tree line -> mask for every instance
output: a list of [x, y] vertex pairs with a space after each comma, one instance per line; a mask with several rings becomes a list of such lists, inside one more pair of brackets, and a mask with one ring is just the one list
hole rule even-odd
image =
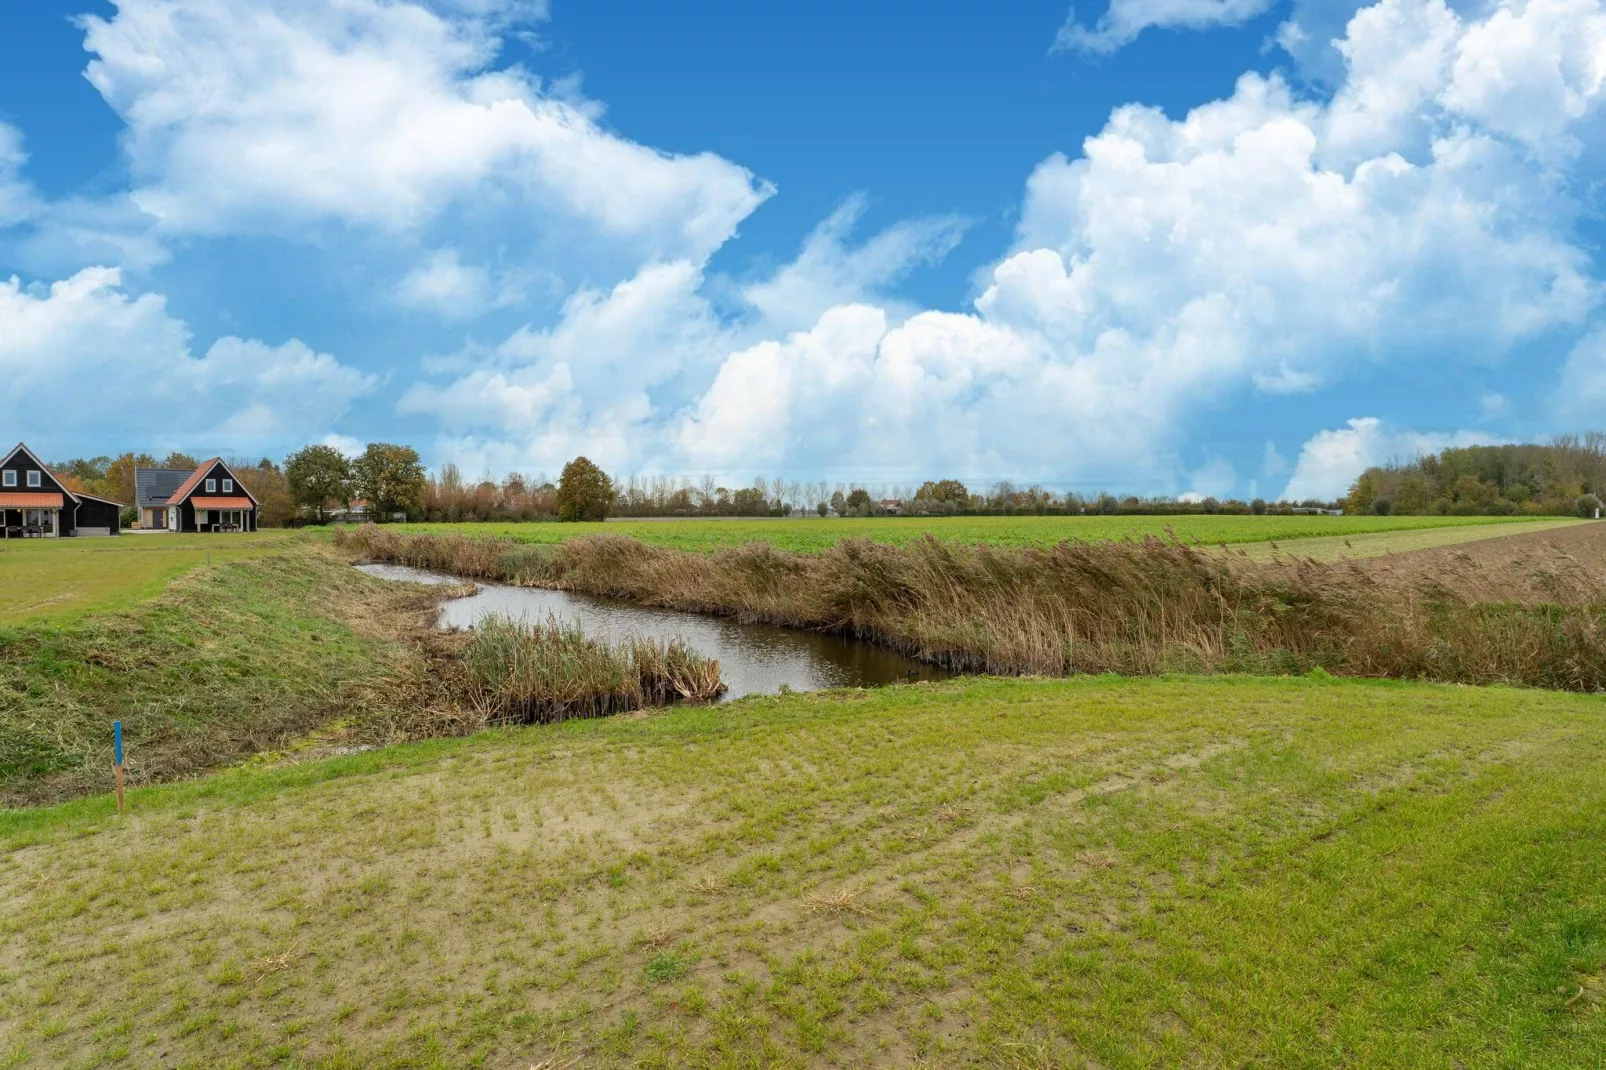
[[[758, 478], [749, 486], [729, 488], [706, 476], [698, 480], [662, 476], [613, 478], [584, 456], [567, 463], [557, 480], [514, 472], [501, 479], [467, 480], [456, 464], [446, 464], [430, 474], [412, 447], [372, 442], [355, 458], [329, 445], [307, 445], [282, 461], [228, 459], [231, 468], [260, 503], [263, 526], [315, 523], [356, 515], [379, 521], [398, 519], [441, 522], [490, 521], [600, 520], [609, 517], [780, 517], [801, 515], [867, 517], [895, 514], [920, 516], [1272, 514], [1338, 507], [1338, 503], [1203, 498], [1198, 500], [1053, 492], [1037, 484], [1021, 488], [1006, 480], [975, 491], [957, 479], [884, 486]], [[178, 451], [163, 458], [129, 452], [116, 457], [78, 458], [55, 467], [71, 488], [126, 503], [125, 522], [133, 522], [135, 467], [194, 469], [198, 460]]]
[[1593, 515], [1606, 491], [1606, 432], [1591, 432], [1581, 435], [1562, 435], [1545, 444], [1521, 444], [1451, 448], [1367, 469], [1354, 481], [1342, 503], [1345, 513], [1387, 515]]

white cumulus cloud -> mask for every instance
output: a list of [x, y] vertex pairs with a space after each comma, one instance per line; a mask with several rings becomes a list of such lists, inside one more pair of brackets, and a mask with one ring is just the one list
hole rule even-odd
[[1579, 340], [1568, 354], [1555, 400], [1558, 411], [1578, 423], [1590, 426], [1606, 425], [1606, 326], [1597, 326]]
[[23, 180], [22, 171], [26, 159], [20, 130], [0, 121], [0, 230], [28, 218], [38, 209], [33, 189]]
[[770, 277], [745, 287], [741, 294], [771, 328], [782, 331], [807, 327], [832, 306], [881, 296], [881, 290], [900, 280], [916, 266], [940, 262], [961, 242], [967, 222], [956, 215], [901, 220], [857, 246], [850, 244], [851, 235], [868, 205], [863, 195], [849, 198], [808, 236], [797, 258]]
[[[19, 279], [0, 281], [0, 375], [9, 386], [0, 402], [0, 423], [20, 430], [32, 445], [50, 455], [82, 451], [91, 441], [103, 448], [138, 446], [142, 448], [194, 447], [224, 450], [277, 449], [322, 434], [378, 381], [294, 339], [276, 346], [234, 337], [221, 338], [198, 357], [191, 352], [188, 327], [170, 314], [161, 295], [125, 293], [117, 269], [89, 268], [44, 289], [23, 287]], [[41, 420], [37, 402], [42, 398], [62, 399], [48, 420]], [[110, 428], [120, 437], [116, 442], [104, 441]]]
[[419, 3], [352, 0], [317, 5], [291, 0], [122, 0], [114, 17], [85, 16], [86, 48], [94, 54], [86, 75], [127, 124], [124, 142], [135, 181], [134, 200], [169, 233], [279, 232], [283, 227], [334, 221], [396, 231], [423, 226], [451, 209], [517, 221], [541, 234], [588, 234], [646, 257], [703, 259], [771, 192], [744, 169], [709, 153], [681, 156], [654, 151], [603, 130], [591, 109], [543, 92], [538, 80], [517, 67], [494, 67], [509, 5], [460, 2], [441, 12]]
[[1386, 0], [1357, 16], [1343, 50], [1353, 76], [1327, 105], [1301, 99], [1280, 78], [1244, 75], [1232, 96], [1172, 119], [1153, 107], [1123, 106], [1075, 158], [1051, 156], [1029, 178], [1015, 250], [994, 266], [972, 312], [876, 318], [867, 311], [827, 312], [816, 329], [737, 349], [678, 430], [679, 442], [696, 463], [728, 470], [762, 450], [765, 465], [787, 469], [930, 471], [1088, 482], [1110, 472], [1168, 471], [1179, 486], [1189, 486], [1175, 459], [1202, 410], [1225, 406], [1248, 393], [1311, 392], [1375, 366], [1422, 363], [1446, 368], [1488, 365], [1546, 333], [1579, 329], [1602, 297], [1587, 252], [1577, 244], [1554, 162], [1439, 101], [1456, 77], [1449, 57], [1481, 23], [1464, 23], [1437, 0]]
[[[466, 466], [553, 468], [578, 450], [611, 465], [661, 468], [716, 458], [714, 449], [699, 444], [704, 435], [678, 427], [671, 417], [707, 389], [727, 356], [761, 340], [819, 326], [822, 315], [857, 302], [875, 302], [876, 339], [890, 319], [883, 291], [918, 265], [942, 258], [962, 237], [964, 222], [952, 217], [904, 220], [855, 243], [852, 234], [866, 207], [862, 198], [850, 198], [809, 234], [796, 258], [759, 280], [729, 286], [738, 308], [735, 318], [719, 316], [702, 292], [706, 280], [700, 265], [688, 260], [649, 264], [610, 290], [584, 289], [569, 297], [554, 326], [522, 328], [490, 351], [465, 352], [435, 363], [440, 371], [463, 371], [453, 382], [416, 384], [401, 399], [402, 412], [435, 415], [446, 434], [438, 451]], [[750, 411], [718, 418], [748, 423]], [[839, 331], [825, 331], [835, 343], [846, 337]], [[790, 398], [784, 392], [773, 399], [784, 406]], [[759, 455], [750, 453], [742, 463], [757, 463]]]
[[1055, 38], [1052, 51], [1074, 51], [1095, 54], [1111, 53], [1132, 42], [1145, 30], [1150, 28], [1198, 30], [1221, 26], [1237, 26], [1271, 9], [1278, 0], [1110, 0], [1109, 7], [1092, 27], [1080, 23], [1074, 6]]

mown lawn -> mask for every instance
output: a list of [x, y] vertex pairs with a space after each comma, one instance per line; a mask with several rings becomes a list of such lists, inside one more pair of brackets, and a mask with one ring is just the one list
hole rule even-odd
[[1600, 698], [1520, 691], [1309, 680], [1087, 678], [1067, 681], [972, 679], [881, 690], [747, 700], [733, 705], [493, 733], [138, 791], [120, 819], [106, 798], [0, 816], [0, 1063], [7, 1066], [808, 1066], [812, 1065], [1598, 1067], [1606, 1050], [1606, 708]]
[[68, 620], [90, 612], [109, 612], [125, 609], [160, 594], [176, 578], [207, 562], [209, 552], [214, 564], [254, 558], [282, 551], [296, 542], [311, 538], [285, 529], [272, 529], [256, 533], [235, 535], [127, 534], [111, 538], [0, 540], [0, 625], [25, 620]]
[[756, 541], [768, 541], [783, 549], [805, 552], [821, 550], [844, 538], [857, 537], [902, 545], [929, 534], [945, 539], [1005, 546], [1050, 545], [1066, 539], [1089, 541], [1171, 536], [1208, 545], [1237, 544], [1382, 533], [1537, 523], [1530, 517], [1447, 517], [1201, 516], [1135, 516], [890, 518], [856, 519], [692, 519], [657, 521], [624, 520], [605, 523], [479, 523], [398, 525], [401, 530], [439, 532], [453, 529], [474, 536], [502, 536], [533, 544], [552, 544], [582, 535], [601, 533], [632, 536], [645, 542], [696, 551], [709, 551]]

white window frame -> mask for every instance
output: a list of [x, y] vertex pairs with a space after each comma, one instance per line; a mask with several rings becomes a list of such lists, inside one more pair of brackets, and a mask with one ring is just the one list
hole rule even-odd
[[42, 473], [37, 470], [27, 470], [27, 486], [30, 488], [42, 488]]
[[216, 493], [217, 485], [216, 479], [207, 479], [205, 482], [205, 489], [208, 494]]
[[234, 483], [232, 479], [222, 479], [222, 493], [227, 494], [234, 492]]
[[17, 471], [12, 469], [6, 469], [0, 477], [0, 485], [9, 488], [15, 488], [17, 485]]

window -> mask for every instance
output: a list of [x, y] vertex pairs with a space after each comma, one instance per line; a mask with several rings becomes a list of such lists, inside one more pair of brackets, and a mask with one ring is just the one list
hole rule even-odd
[[205, 488], [207, 493], [214, 493], [217, 489], [217, 481], [214, 479], [207, 479], [205, 482]]
[[17, 487], [17, 472], [14, 470], [5, 470], [0, 478], [0, 485], [7, 487]]
[[234, 489], [234, 484], [232, 479], [224, 479], [222, 482], [222, 491], [225, 493], [232, 493]]
[[27, 486], [31, 488], [38, 488], [42, 486], [41, 477], [41, 473], [37, 470], [29, 470], [27, 473]]

